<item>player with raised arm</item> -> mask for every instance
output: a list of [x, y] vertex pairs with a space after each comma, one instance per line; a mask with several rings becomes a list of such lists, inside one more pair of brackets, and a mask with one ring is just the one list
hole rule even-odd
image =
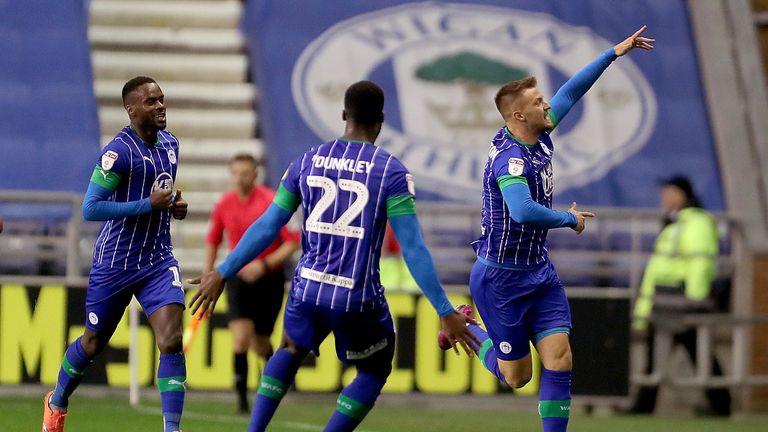
[[163, 91], [152, 78], [136, 77], [125, 83], [122, 92], [123, 103], [130, 119], [130, 125], [125, 127], [104, 148], [93, 172], [83, 205], [84, 219], [94, 221], [104, 221], [97, 238], [86, 297], [86, 327], [84, 333], [68, 347], [63, 360], [55, 389], [44, 397], [43, 432], [62, 432], [67, 413], [68, 399], [80, 382], [88, 365], [107, 345], [133, 295], [139, 301], [152, 327], [160, 354], [157, 382], [160, 393], [165, 432], [179, 431], [186, 384], [185, 358], [182, 349], [182, 319], [185, 299], [178, 264], [173, 255], [170, 234], [170, 218], [185, 219], [188, 205], [182, 198], [180, 189], [173, 194], [179, 144], [177, 138], [166, 130], [166, 111]]
[[346, 123], [344, 136], [313, 148], [296, 159], [286, 171], [273, 202], [264, 215], [254, 222], [225, 262], [191, 283], [201, 283], [200, 289], [191, 300], [191, 310], [213, 310], [223, 288], [224, 280], [234, 275], [272, 242], [300, 205], [304, 212], [303, 255], [298, 264], [285, 312], [283, 345], [268, 361], [263, 372], [249, 428], [251, 432], [264, 431], [309, 351], [315, 351], [331, 331], [335, 334], [337, 355], [342, 362], [357, 366], [357, 376], [339, 395], [336, 408], [325, 429], [329, 431], [351, 431], [362, 421], [376, 401], [391, 371], [395, 344], [394, 326], [379, 278], [379, 260], [385, 228], [388, 218], [401, 245], [404, 258], [415, 279], [440, 316], [441, 326], [450, 346], [461, 344], [470, 356], [479, 341], [466, 325], [474, 320], [453, 310], [438, 279], [430, 253], [424, 244], [414, 206], [414, 186], [411, 176], [399, 160], [380, 147], [373, 145], [382, 127], [384, 95], [380, 87], [368, 80], [351, 85], [345, 92], [343, 118]]
[[[652, 49], [653, 39], [642, 37], [645, 26], [624, 41], [609, 49], [566, 82], [548, 103], [536, 86], [536, 79], [531, 77], [507, 83], [498, 92], [494, 101], [506, 124], [492, 140], [483, 180], [482, 237], [472, 244], [478, 257], [470, 276], [470, 291], [488, 332], [476, 325], [469, 326], [483, 342], [479, 350], [479, 359], [501, 382], [518, 389], [531, 380], [532, 368], [529, 341], [533, 342], [543, 363], [540, 391], [539, 411], [545, 432], [566, 432], [570, 412], [572, 356], [569, 341], [571, 318], [565, 291], [548, 256], [546, 237], [548, 229], [569, 227], [579, 233], [585, 229], [585, 218], [595, 216], [591, 213], [579, 211], [574, 202], [566, 212], [552, 210], [553, 174], [551, 161], [554, 149], [550, 133], [614, 60], [635, 48]], [[472, 308], [463, 304], [458, 310], [472, 317]], [[439, 337], [440, 346], [446, 350], [449, 346], [442, 333]]]

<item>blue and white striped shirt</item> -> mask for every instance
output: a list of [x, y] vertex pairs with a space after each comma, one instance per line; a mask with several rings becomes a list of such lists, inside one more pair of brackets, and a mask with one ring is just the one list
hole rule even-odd
[[385, 302], [379, 271], [379, 259], [388, 215], [393, 216], [399, 202], [413, 199], [414, 189], [410, 174], [400, 161], [383, 149], [368, 143], [338, 139], [311, 149], [295, 160], [285, 173], [282, 184], [285, 189], [300, 198], [305, 222], [302, 234], [303, 255], [297, 267], [291, 294], [293, 298], [342, 311], [364, 311], [382, 306]]
[[[97, 171], [103, 173], [106, 179], [108, 173], [119, 176], [119, 182], [110, 199], [115, 202], [138, 201], [149, 197], [152, 191], [158, 189], [173, 189], [177, 171], [178, 139], [169, 131], [159, 131], [157, 142], [153, 145], [144, 143], [130, 127], [125, 127], [104, 148], [100, 159], [97, 163]], [[171, 212], [169, 208], [144, 214], [106, 221], [102, 226], [97, 239], [93, 257], [93, 267], [106, 267], [126, 270], [131, 269], [137, 270], [146, 268], [173, 258], [170, 234]]]
[[505, 177], [527, 182], [533, 201], [547, 208], [551, 208], [554, 185], [552, 163], [553, 145], [548, 133], [542, 133], [537, 144], [528, 146], [516, 140], [505, 128], [501, 128], [493, 139], [489, 151], [489, 157], [484, 171], [483, 184], [482, 237], [472, 244], [478, 257], [492, 263], [507, 267], [527, 267], [541, 264], [548, 260], [547, 229], [519, 223], [511, 217], [499, 184], [499, 179]]

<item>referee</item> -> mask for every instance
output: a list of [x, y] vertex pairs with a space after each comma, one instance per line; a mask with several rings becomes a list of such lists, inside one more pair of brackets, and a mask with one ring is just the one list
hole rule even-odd
[[[238, 397], [238, 412], [246, 414], [250, 412], [247, 396], [248, 363], [247, 358], [248, 349], [252, 348], [265, 362], [273, 353], [270, 337], [283, 300], [285, 280], [283, 264], [300, 247], [299, 234], [283, 228], [277, 240], [252, 262], [246, 266], [234, 277], [227, 281], [229, 312], [229, 327], [233, 335], [235, 386]], [[230, 172], [235, 188], [223, 195], [216, 204], [211, 215], [209, 232], [206, 239], [205, 272], [213, 270], [217, 255], [217, 250], [225, 232], [228, 240], [229, 251], [232, 251], [249, 226], [264, 213], [273, 200], [275, 193], [272, 189], [256, 184], [258, 163], [254, 157], [248, 154], [237, 154], [230, 162]]]

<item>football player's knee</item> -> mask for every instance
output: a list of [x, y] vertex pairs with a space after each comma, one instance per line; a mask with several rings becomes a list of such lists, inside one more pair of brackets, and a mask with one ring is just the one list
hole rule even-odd
[[105, 338], [100, 337], [96, 332], [86, 331], [81, 338], [81, 345], [84, 351], [91, 357], [92, 357], [98, 354], [105, 348], [109, 341]]
[[522, 387], [526, 385], [532, 378], [532, 370], [528, 370], [522, 373], [504, 373], [505, 380], [508, 385], [512, 388], [517, 389]]
[[551, 364], [549, 368], [553, 370], [564, 371], [571, 370], [573, 362], [572, 357], [572, 353], [569, 346], [566, 345], [559, 349], [554, 352], [551, 360]]
[[164, 354], [175, 354], [183, 351], [183, 337], [182, 330], [178, 328], [178, 331], [174, 330], [158, 338], [157, 343], [159, 351]]
[[289, 337], [285, 337], [281, 345], [281, 349], [296, 357], [306, 357], [310, 350], [308, 349], [297, 346]]

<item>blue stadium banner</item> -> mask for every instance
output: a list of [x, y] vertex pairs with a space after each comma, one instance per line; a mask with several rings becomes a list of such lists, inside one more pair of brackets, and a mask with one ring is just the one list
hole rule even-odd
[[242, 27], [250, 42], [252, 68], [262, 92], [261, 117], [272, 181], [276, 183], [289, 162], [311, 146], [338, 136], [344, 131], [341, 116], [344, 89], [356, 80], [371, 79], [386, 90], [385, 125], [377, 143], [399, 157], [414, 175], [420, 199], [454, 200], [477, 203], [490, 139], [503, 124], [493, 104], [493, 95], [504, 82], [534, 74], [544, 95], [551, 96], [562, 83], [601, 53], [646, 23], [649, 35], [658, 39], [654, 52], [633, 52], [614, 63], [553, 134], [555, 145], [556, 202], [629, 207], [657, 207], [657, 181], [673, 174], [689, 174], [707, 209], [724, 208], [718, 169], [685, 2], [662, 0], [607, 2], [602, 0], [542, 1], [469, 0], [454, 2], [355, 1], [309, 2], [297, 0], [262, 0], [249, 2]]

